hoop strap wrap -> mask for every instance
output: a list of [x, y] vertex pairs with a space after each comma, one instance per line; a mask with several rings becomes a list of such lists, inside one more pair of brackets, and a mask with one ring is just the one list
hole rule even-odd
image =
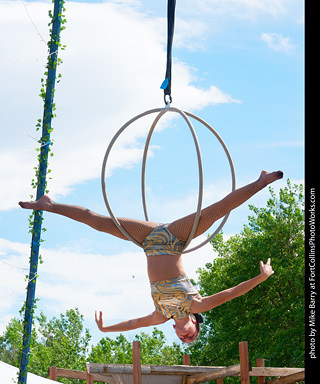
[[172, 70], [171, 72], [172, 64], [172, 49], [174, 30], [175, 14], [176, 0], [168, 0], [167, 17], [167, 59], [165, 79], [162, 84], [160, 88], [164, 90], [164, 98], [165, 104], [172, 103], [171, 90], [171, 82]]

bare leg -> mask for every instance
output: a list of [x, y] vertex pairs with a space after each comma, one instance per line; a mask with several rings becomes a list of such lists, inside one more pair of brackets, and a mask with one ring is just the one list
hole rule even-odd
[[[23, 208], [28, 209], [41, 210], [65, 216], [76, 221], [86, 224], [96, 230], [108, 233], [122, 239], [128, 240], [117, 227], [111, 217], [100, 215], [82, 207], [71, 205], [55, 203], [46, 194], [37, 201], [33, 202], [20, 202], [19, 205]], [[140, 243], [151, 233], [156, 224], [151, 222], [137, 220], [126, 218], [117, 218], [121, 225], [134, 239]]]
[[[282, 178], [283, 174], [281, 171], [270, 173], [262, 171], [258, 180], [232, 192], [219, 202], [213, 204], [202, 210], [197, 230], [196, 231], [194, 237], [198, 236], [210, 228], [214, 222], [224, 216], [232, 210], [241, 205], [259, 191], [274, 181]], [[192, 228], [193, 222], [196, 214], [194, 213], [181, 219], [179, 219], [171, 223], [168, 228], [173, 235], [182, 240], [186, 241]]]
[[[197, 237], [211, 227], [214, 222], [245, 202], [256, 193], [272, 182], [283, 177], [283, 175], [281, 171], [270, 173], [263, 171], [258, 180], [246, 186], [236, 190], [220, 201], [202, 210], [200, 220], [194, 237]], [[19, 204], [22, 208], [47, 211], [65, 216], [76, 221], [81, 222], [99, 231], [105, 232], [125, 240], [127, 239], [113, 222], [112, 218], [94, 213], [88, 209], [78, 206], [55, 203], [48, 196], [44, 195], [38, 201], [32, 202], [20, 202]], [[117, 218], [123, 227], [134, 239], [140, 243], [149, 235], [157, 224], [153, 222], [142, 221], [126, 218]], [[193, 225], [195, 214], [191, 214], [181, 219], [176, 220], [169, 225], [169, 229], [172, 234], [181, 240], [186, 241]]]

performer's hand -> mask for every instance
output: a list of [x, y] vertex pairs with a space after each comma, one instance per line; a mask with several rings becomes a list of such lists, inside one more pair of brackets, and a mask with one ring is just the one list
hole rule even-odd
[[270, 264], [271, 260], [269, 257], [266, 264], [264, 264], [261, 260], [260, 263], [260, 270], [261, 274], [264, 278], [265, 280], [273, 274], [274, 272], [271, 265]]
[[96, 309], [95, 314], [95, 320], [98, 327], [100, 331], [103, 331], [103, 324], [102, 311], [99, 311], [99, 313]]

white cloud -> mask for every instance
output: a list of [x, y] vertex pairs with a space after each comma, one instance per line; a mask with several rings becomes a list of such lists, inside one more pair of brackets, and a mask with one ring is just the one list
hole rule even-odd
[[212, 17], [213, 15], [221, 17], [244, 19], [255, 19], [263, 15], [269, 15], [276, 17], [290, 12], [290, 8], [294, 4], [299, 3], [299, 0], [200, 0], [195, 3], [191, 1], [187, 0], [184, 9], [186, 12], [206, 14]]
[[291, 53], [295, 51], [296, 47], [291, 41], [290, 37], [285, 37], [281, 34], [277, 33], [262, 33], [261, 36], [262, 41], [264, 41], [270, 49], [280, 53], [287, 53], [285, 54]]
[[186, 48], [192, 52], [196, 50], [205, 50], [205, 43], [209, 28], [202, 22], [198, 20], [188, 20], [188, 21], [181, 19], [177, 19], [176, 24], [174, 38], [174, 48]]
[[[59, 54], [64, 62], [58, 70], [64, 76], [56, 88], [55, 99], [57, 107], [57, 116], [53, 121], [54, 130], [51, 137], [54, 141], [53, 150], [54, 156], [49, 163], [53, 180], [49, 184], [51, 193], [58, 195], [67, 195], [75, 184], [99, 177], [103, 157], [108, 144], [115, 133], [126, 121], [145, 110], [163, 106], [163, 94], [159, 88], [164, 76], [166, 55], [164, 37], [166, 28], [164, 20], [144, 14], [130, 2], [124, 2], [120, 5], [114, 2], [91, 4], [66, 2], [67, 29], [62, 32], [62, 43], [67, 45], [67, 49]], [[36, 30], [48, 41], [48, 10], [52, 8], [52, 3], [25, 3], [36, 29], [32, 24], [21, 2], [0, 3], [0, 44], [1, 48], [0, 67], [3, 74], [1, 98], [0, 102], [1, 136], [6, 138], [1, 143], [2, 150], [0, 168], [2, 186], [0, 194], [1, 210], [14, 208], [18, 199], [26, 199], [31, 193], [30, 182], [34, 175], [33, 167], [37, 166], [37, 154], [34, 150], [38, 143], [26, 135], [35, 136], [34, 127], [37, 121], [42, 115], [42, 103], [39, 97], [40, 81], [44, 74], [47, 50]], [[173, 63], [174, 79], [174, 102], [179, 108], [196, 110], [212, 104], [234, 102], [233, 98], [213, 85], [207, 89], [200, 89], [193, 85], [195, 71], [177, 59]], [[141, 149], [136, 140], [149, 129], [149, 125], [140, 124], [132, 131], [119, 151], [115, 164], [122, 167], [128, 162], [132, 164], [140, 159]], [[185, 42], [180, 33], [179, 44], [185, 46], [190, 36], [195, 34], [194, 25], [183, 24]]]

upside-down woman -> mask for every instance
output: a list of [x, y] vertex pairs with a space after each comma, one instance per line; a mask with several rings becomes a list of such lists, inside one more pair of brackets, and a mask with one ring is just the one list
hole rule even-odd
[[[141, 244], [147, 257], [147, 269], [150, 282], [152, 298], [155, 306], [154, 312], [145, 316], [110, 325], [104, 325], [102, 311], [96, 311], [95, 317], [98, 328], [103, 332], [121, 332], [149, 326], [159, 325], [173, 319], [175, 332], [181, 341], [189, 343], [195, 340], [199, 332], [201, 317], [199, 313], [205, 312], [244, 294], [265, 280], [273, 274], [269, 257], [266, 264], [260, 261], [260, 273], [251, 279], [243, 282], [236, 286], [206, 297], [201, 297], [186, 275], [182, 262], [182, 250], [192, 228], [195, 215], [194, 213], [167, 224], [163, 224], [126, 218], [118, 218], [119, 223], [131, 237]], [[279, 171], [270, 173], [262, 171], [260, 176], [256, 181], [249, 184], [232, 192], [223, 199], [201, 210], [201, 215], [194, 238], [208, 230], [214, 222], [245, 202], [255, 194], [269, 184], [283, 177], [283, 173]], [[36, 202], [19, 202], [21, 208], [47, 211], [65, 216], [72, 219], [86, 224], [97, 230], [113, 235], [124, 240], [128, 240], [117, 227], [111, 218], [97, 214], [85, 208], [77, 206], [55, 203], [45, 194]]]

